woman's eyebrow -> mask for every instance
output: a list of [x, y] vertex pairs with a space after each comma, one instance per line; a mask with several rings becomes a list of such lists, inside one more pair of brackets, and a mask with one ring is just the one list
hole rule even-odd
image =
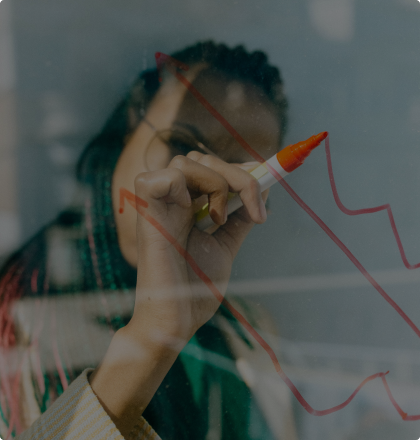
[[[188, 130], [193, 136], [215, 155], [219, 158], [221, 158], [218, 154], [214, 153], [214, 151], [213, 147], [210, 142], [209, 142], [198, 128], [192, 124], [184, 122], [178, 121], [174, 121], [173, 124], [174, 126], [178, 126]], [[238, 164], [248, 160], [241, 158], [237, 157], [239, 158], [235, 160], [231, 159], [226, 162], [230, 163], [236, 163]]]
[[174, 125], [176, 125], [186, 129], [191, 132], [191, 133], [199, 142], [203, 143], [206, 147], [210, 148], [211, 146], [208, 140], [197, 127], [192, 124], [187, 123], [178, 121], [174, 121]]

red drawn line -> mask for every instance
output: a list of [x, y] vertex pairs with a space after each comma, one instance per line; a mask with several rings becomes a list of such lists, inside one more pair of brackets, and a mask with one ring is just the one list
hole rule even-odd
[[58, 374], [64, 391], [68, 388], [68, 383], [61, 358], [59, 353], [57, 340], [56, 317], [56, 306], [54, 301], [52, 310], [51, 327], [52, 348], [54, 359]]
[[[373, 278], [359, 261], [344, 244], [330, 229], [314, 212], [308, 205], [306, 205], [293, 189], [282, 179], [279, 182], [304, 211], [308, 213], [311, 217], [324, 231], [345, 254], [367, 280], [378, 292], [397, 312], [411, 328], [415, 332], [418, 337], [420, 337], [420, 330], [401, 308], [385, 291], [374, 278]], [[326, 140], [328, 140], [327, 136]]]
[[270, 357], [278, 374], [290, 389], [304, 409], [309, 413], [316, 416], [322, 416], [330, 414], [343, 408], [349, 404], [364, 385], [370, 381], [378, 377], [383, 377], [386, 373], [377, 373], [365, 379], [350, 396], [346, 401], [341, 404], [325, 410], [316, 410], [308, 403], [282, 369], [277, 357], [271, 347], [257, 331], [252, 326], [241, 313], [234, 308], [223, 296], [208, 276], [204, 273], [188, 251], [180, 245], [176, 239], [155, 219], [147, 213], [143, 206], [147, 206], [147, 202], [122, 187], [120, 190], [120, 214], [124, 209], [124, 201], [127, 200], [129, 204], [166, 238], [186, 261], [199, 278], [202, 280], [214, 295], [221, 305], [222, 303], [248, 331], [267, 353]]
[[93, 233], [93, 226], [91, 212], [91, 201], [89, 197], [85, 203], [85, 210], [86, 226], [88, 233], [88, 240], [90, 252], [92, 263], [94, 270], [97, 286], [98, 284], [99, 289], [103, 290], [103, 284], [100, 272], [99, 267], [96, 249]]
[[329, 137], [325, 141], [325, 145], [328, 169], [330, 183], [335, 201], [339, 209], [344, 213], [351, 216], [356, 215], [375, 213], [386, 210], [388, 215], [389, 219], [399, 250], [402, 259], [404, 264], [407, 269], [416, 269], [420, 267], [420, 263], [413, 265], [408, 262], [400, 237], [397, 229], [391, 207], [389, 203], [375, 207], [355, 210], [351, 210], [345, 207], [339, 197], [334, 177], [331, 159], [331, 156], [329, 142]]
[[408, 414], [404, 412], [395, 400], [391, 393], [389, 386], [386, 380], [385, 376], [382, 376], [382, 381], [387, 393], [390, 400], [404, 421], [405, 420], [419, 420], [420, 416], [408, 416]]
[[229, 123], [226, 119], [222, 117], [219, 113], [187, 79], [176, 70], [176, 68], [180, 68], [183, 70], [188, 70], [188, 66], [167, 55], [157, 52], [155, 55], [157, 66], [160, 71], [164, 66], [182, 83], [203, 106], [233, 137], [255, 160], [261, 163], [265, 163], [265, 159], [256, 152], [243, 138]]
[[[345, 254], [372, 285], [381, 295], [397, 312], [406, 322], [420, 338], [420, 330], [397, 304], [382, 288], [344, 244], [316, 214], [297, 194], [285, 181], [277, 172], [274, 168], [267, 164], [270, 172], [296, 202], [324, 231]], [[262, 163], [265, 161], [236, 131], [222, 115], [217, 111], [183, 75], [176, 71], [175, 67], [183, 67], [184, 65], [171, 57], [157, 52], [156, 57], [158, 61], [158, 67], [162, 68], [163, 63], [167, 66], [169, 71], [177, 77], [188, 89], [205, 107], [232, 135], [246, 151], [250, 152], [255, 159]], [[336, 198], [341, 204], [341, 208], [346, 209], [339, 200], [337, 192], [335, 190]], [[371, 208], [375, 210], [386, 209], [384, 207], [390, 205], [383, 205], [383, 207]], [[330, 156], [327, 155], [327, 163], [330, 162]], [[329, 137], [327, 137], [325, 142], [329, 144]], [[365, 213], [363, 209], [356, 213]], [[329, 163], [329, 171], [333, 166]]]
[[33, 270], [31, 277], [31, 289], [33, 294], [36, 294], [37, 290], [38, 279], [39, 273], [39, 269], [37, 268]]
[[[162, 226], [147, 214], [147, 220], [161, 232], [176, 248], [196, 273], [209, 287], [219, 301], [223, 302], [237, 319], [251, 334], [267, 353], [270, 357], [278, 373], [302, 406], [308, 413], [319, 416], [330, 414], [339, 410], [348, 405], [362, 387], [368, 382], [376, 378], [381, 377], [391, 402], [397, 411], [404, 420], [420, 420], [420, 415], [408, 416], [399, 406], [393, 397], [385, 378], [386, 373], [378, 373], [366, 378], [346, 401], [339, 405], [332, 408], [320, 411], [313, 409], [300, 393], [292, 382], [283, 371], [272, 349], [238, 311], [226, 301], [208, 277], [201, 270], [191, 257]], [[321, 228], [345, 254], [378, 292], [397, 312], [420, 338], [420, 330], [393, 299], [389, 296], [344, 244], [301, 198], [296, 193], [273, 168], [269, 166], [269, 170], [293, 199]], [[188, 71], [188, 67], [173, 58], [161, 53], [156, 53], [156, 58], [158, 69], [162, 69], [164, 65], [178, 80], [182, 82], [193, 95], [228, 131], [252, 157], [262, 163], [264, 159], [256, 152], [252, 148], [200, 93], [185, 77], [178, 72], [176, 67]], [[386, 209], [402, 256], [404, 261], [405, 254], [396, 228], [391, 209], [389, 204], [366, 210], [351, 211], [344, 207], [338, 197], [332, 173], [331, 157], [327, 153], [327, 160], [334, 197], [339, 208], [353, 215], [374, 212]], [[140, 199], [136, 204], [136, 208], [139, 212], [140, 203], [147, 206], [147, 202]], [[327, 137], [325, 146], [329, 145], [329, 138]], [[120, 200], [120, 212], [124, 202]], [[119, 196], [124, 197], [123, 192]], [[137, 196], [131, 195], [131, 199]]]
[[91, 200], [92, 199], [88, 198], [85, 203], [85, 214], [86, 224], [90, 253], [96, 279], [97, 285], [100, 290], [101, 301], [106, 319], [107, 320], [109, 332], [112, 338], [115, 332], [113, 329], [111, 322], [111, 317], [109, 311], [109, 306], [105, 296], [103, 292], [103, 283], [99, 266], [94, 236], [93, 232], [92, 213], [92, 205]]

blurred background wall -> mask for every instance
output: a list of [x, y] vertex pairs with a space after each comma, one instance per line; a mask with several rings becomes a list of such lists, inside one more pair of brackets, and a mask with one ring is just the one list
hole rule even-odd
[[15, 80], [16, 82], [15, 59], [13, 40], [13, 33], [10, 2], [5, 2], [0, 13], [0, 189], [0, 258], [4, 256], [14, 248], [21, 240], [21, 226], [19, 212], [17, 177], [17, 117]]
[[[330, 132], [332, 159], [338, 190], [343, 203], [352, 210], [390, 202], [409, 262], [420, 262], [420, 9], [418, 0], [184, 0], [180, 1], [110, 0], [2, 0], [0, 14], [0, 253], [3, 257], [29, 237], [71, 201], [74, 189], [74, 165], [84, 145], [100, 128], [139, 70], [153, 66], [155, 51], [169, 53], [198, 40], [209, 39], [266, 51], [272, 62], [281, 68], [290, 102], [290, 125], [285, 144], [296, 142], [326, 129]], [[232, 291], [241, 286], [254, 300], [270, 308], [286, 341], [413, 350], [417, 354], [420, 344], [413, 332], [356, 270], [342, 252], [296, 204], [279, 185], [270, 194], [271, 215], [266, 225], [256, 228], [242, 250], [234, 267]], [[344, 215], [333, 202], [323, 146], [287, 181], [367, 268], [384, 281], [384, 288], [409, 314], [416, 324], [420, 325], [419, 277], [404, 269], [386, 213], [353, 217]]]

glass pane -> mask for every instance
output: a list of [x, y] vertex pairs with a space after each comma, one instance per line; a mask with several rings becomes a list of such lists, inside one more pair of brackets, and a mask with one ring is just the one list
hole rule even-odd
[[[0, 378], [0, 438], [10, 438], [48, 421], [60, 395], [87, 381], [86, 368], [97, 369], [90, 377], [100, 415], [95, 420], [87, 410], [73, 411], [73, 423], [91, 423], [105, 439], [110, 414], [124, 437], [136, 425], [143, 429], [141, 414], [162, 439], [220, 439], [355, 440], [419, 439], [420, 435], [420, 335], [419, 302], [420, 270], [419, 140], [420, 124], [419, 58], [420, 4], [415, 0], [329, 0], [193, 1], [169, 2], [76, 0], [69, 2], [2, 0], [0, 4]], [[193, 225], [195, 212], [209, 201], [212, 220], [222, 223], [225, 203], [237, 203], [227, 192], [240, 192], [253, 220], [263, 222], [252, 178], [232, 167], [243, 162], [260, 179], [272, 180], [267, 221], [246, 234], [248, 216], [231, 214], [224, 232], [200, 233]], [[257, 170], [258, 163], [273, 157], [279, 149], [326, 131], [330, 134], [297, 169], [281, 180], [271, 165]], [[184, 154], [198, 145], [219, 157], [170, 164], [181, 173], [165, 168], [175, 154]], [[156, 141], [156, 132], [189, 134], [171, 139], [173, 151]], [[75, 428], [66, 420], [62, 434]], [[133, 417], [127, 415], [132, 407], [140, 408]], [[187, 185], [194, 209], [188, 206]]]

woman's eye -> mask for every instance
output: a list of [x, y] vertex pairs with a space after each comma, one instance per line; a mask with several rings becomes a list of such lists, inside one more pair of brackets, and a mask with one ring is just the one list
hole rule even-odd
[[171, 137], [168, 143], [174, 151], [175, 151], [179, 154], [183, 154], [183, 155], [187, 154], [191, 151], [197, 149], [197, 147], [196, 143], [191, 141], [191, 140], [185, 138], [175, 137]]

